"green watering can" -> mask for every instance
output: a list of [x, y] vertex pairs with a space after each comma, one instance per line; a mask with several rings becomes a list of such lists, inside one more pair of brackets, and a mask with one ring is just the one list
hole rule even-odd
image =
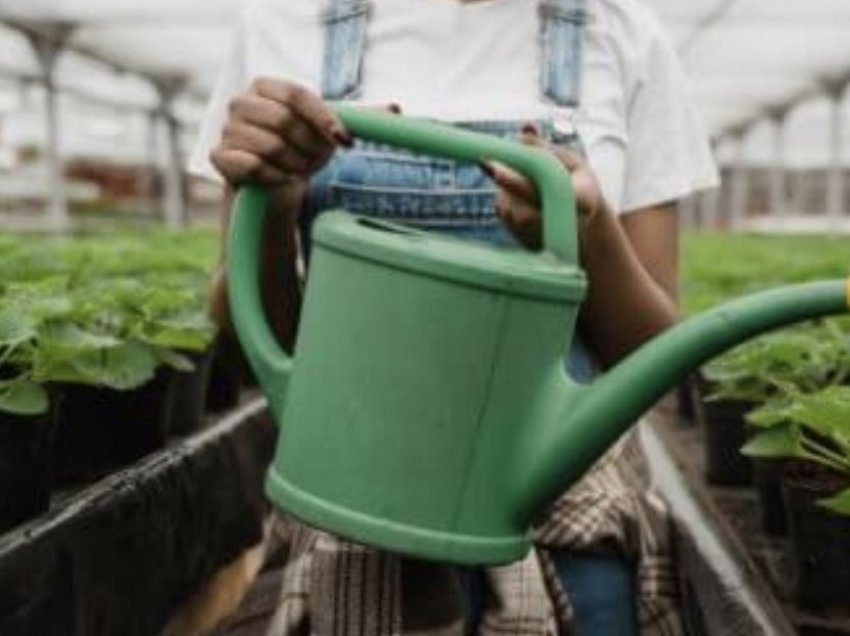
[[588, 387], [575, 383], [564, 371], [562, 359], [572, 339], [578, 310], [586, 292], [586, 277], [577, 265], [575, 205], [569, 177], [555, 159], [517, 143], [430, 123], [339, 107], [338, 113], [352, 135], [460, 161], [498, 160], [535, 181], [542, 203], [544, 249], [537, 253], [474, 244], [339, 212], [326, 212], [316, 221], [310, 272], [294, 359], [280, 350], [264, 317], [258, 282], [259, 252], [268, 194], [258, 187], [244, 186], [237, 196], [229, 240], [228, 280], [232, 315], [238, 336], [281, 430], [276, 455], [267, 477], [266, 492], [274, 503], [305, 522], [356, 541], [424, 558], [467, 564], [504, 563], [524, 557], [530, 546], [529, 530], [535, 519], [591, 466], [646, 409], [691, 370], [713, 356], [761, 332], [799, 321], [847, 311], [850, 288], [845, 280], [798, 285], [741, 298], [682, 323], [649, 342]]

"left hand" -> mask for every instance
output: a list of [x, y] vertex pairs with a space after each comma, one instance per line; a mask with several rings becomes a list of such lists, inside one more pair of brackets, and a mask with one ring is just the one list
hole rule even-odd
[[[542, 228], [539, 197], [534, 185], [519, 173], [498, 162], [487, 161], [480, 164], [482, 168], [499, 188], [496, 199], [496, 213], [515, 238], [527, 248], [535, 250], [540, 249], [542, 241]], [[539, 137], [530, 127], [525, 129], [521, 137], [521, 142], [550, 153], [558, 159], [572, 177], [577, 209], [579, 234], [597, 214], [607, 213], [607, 206], [596, 178], [586, 161], [578, 155], [563, 148], [552, 145]]]

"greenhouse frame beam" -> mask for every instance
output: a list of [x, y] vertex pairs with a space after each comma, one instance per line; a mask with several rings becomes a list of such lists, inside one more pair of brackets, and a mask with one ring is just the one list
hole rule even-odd
[[158, 114], [164, 123], [167, 135], [167, 160], [164, 178], [163, 206], [166, 225], [170, 230], [186, 227], [188, 219], [187, 204], [183, 185], [183, 161], [180, 143], [181, 123], [174, 113], [174, 102], [187, 86], [189, 78], [179, 74], [163, 75], [151, 79], [159, 97], [159, 105]]
[[684, 58], [702, 36], [708, 32], [723, 19], [739, 0], [718, 0], [718, 2], [701, 17], [696, 22], [693, 27], [680, 42], [678, 48], [680, 56]]
[[737, 129], [731, 134], [734, 139], [736, 155], [732, 169], [730, 213], [729, 226], [734, 231], [740, 229], [746, 216], [749, 196], [749, 175], [746, 164], [746, 138], [749, 131], [749, 127]]
[[768, 111], [769, 118], [773, 125], [773, 159], [770, 176], [769, 197], [769, 204], [770, 212], [783, 220], [787, 215], [786, 193], [787, 189], [786, 144], [786, 125], [789, 108], [775, 108]]
[[[84, 26], [80, 23], [57, 23], [25, 21], [12, 18], [0, 16], [0, 24], [18, 32], [30, 39], [35, 38], [57, 45], [61, 45], [62, 50], [68, 51], [99, 64], [116, 73], [133, 75], [154, 82], [165, 73], [154, 69], [128, 64], [117, 57], [91, 47], [74, 42], [69, 38], [64, 39], [58, 38], [54, 29], [55, 25], [60, 24], [71, 27], [76, 31]], [[206, 102], [209, 96], [207, 92], [187, 84], [180, 93], [197, 101]]]
[[844, 99], [848, 83], [844, 78], [838, 80], [824, 82], [824, 90], [831, 100], [830, 127], [830, 166], [828, 171], [826, 199], [827, 214], [832, 227], [837, 228], [844, 213], [844, 177], [842, 144], [844, 128], [843, 113]]
[[[79, 88], [56, 82], [55, 86], [58, 93], [98, 106], [111, 109], [123, 113], [159, 114], [159, 106], [147, 106], [105, 97], [88, 92]], [[20, 72], [0, 64], [0, 79], [5, 79], [35, 84], [42, 84], [42, 76], [36, 74]]]
[[39, 81], [45, 90], [45, 112], [48, 177], [49, 205], [49, 223], [52, 229], [59, 231], [66, 231], [70, 225], [67, 198], [60, 148], [61, 124], [58, 101], [59, 92], [55, 80], [57, 63], [65, 48], [65, 44], [73, 34], [74, 28], [73, 24], [56, 22], [45, 26], [38, 32], [25, 33], [40, 66], [41, 74]]
[[[142, 188], [143, 193], [148, 196], [151, 202], [156, 202], [158, 191], [158, 179], [160, 163], [160, 114], [156, 109], [147, 114], [146, 118], [147, 134], [147, 142], [148, 168], [145, 172]], [[158, 212], [163, 213], [162, 206], [159, 206]]]

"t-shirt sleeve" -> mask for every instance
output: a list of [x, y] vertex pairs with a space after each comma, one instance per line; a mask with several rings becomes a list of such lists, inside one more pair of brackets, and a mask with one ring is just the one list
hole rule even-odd
[[243, 90], [247, 84], [247, 76], [245, 42], [245, 25], [243, 16], [234, 31], [228, 53], [218, 77], [201, 123], [195, 143], [189, 158], [188, 169], [191, 174], [219, 182], [223, 180], [210, 161], [210, 153], [220, 140], [222, 129], [225, 123], [231, 99]]
[[625, 213], [649, 206], [680, 199], [701, 190], [716, 187], [719, 181], [716, 167], [705, 130], [688, 90], [685, 75], [669, 36], [654, 15], [648, 14], [647, 21], [648, 40], [644, 49], [643, 64], [629, 92], [627, 108], [628, 145], [624, 185], [620, 209]]

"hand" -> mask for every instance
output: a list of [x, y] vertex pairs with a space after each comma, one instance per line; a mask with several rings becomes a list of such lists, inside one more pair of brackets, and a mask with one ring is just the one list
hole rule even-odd
[[211, 154], [212, 163], [230, 185], [252, 182], [268, 186], [281, 185], [292, 179], [305, 180], [323, 167], [329, 160], [338, 146], [349, 146], [354, 142], [335, 113], [317, 96], [305, 88], [293, 83], [271, 79], [257, 79], [249, 89], [232, 100], [229, 106], [229, 116], [223, 130], [221, 141]]
[[[529, 249], [540, 249], [542, 241], [542, 228], [539, 197], [534, 185], [519, 173], [497, 162], [488, 161], [480, 163], [482, 168], [499, 188], [496, 199], [496, 213], [515, 238]], [[550, 153], [558, 159], [572, 177], [577, 209], [579, 234], [597, 214], [607, 212], [607, 206], [595, 176], [587, 163], [579, 155], [551, 144], [540, 138], [530, 125], [523, 130], [521, 142]]]

